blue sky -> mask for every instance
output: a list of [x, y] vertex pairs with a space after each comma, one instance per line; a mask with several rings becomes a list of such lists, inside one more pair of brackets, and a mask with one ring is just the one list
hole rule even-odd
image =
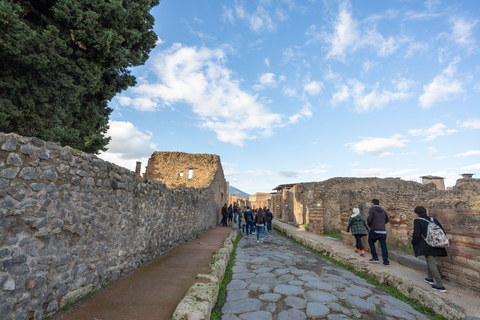
[[109, 148], [101, 157], [134, 171], [136, 161], [142, 161], [142, 173], [153, 150], [216, 154], [220, 156], [227, 180], [235, 187], [248, 193], [269, 192], [279, 184], [327, 180], [334, 177], [400, 177], [405, 180], [420, 181], [419, 176], [432, 175], [446, 177], [446, 186], [452, 186], [462, 173], [478, 173], [480, 169], [480, 1], [402, 0], [381, 1], [287, 0], [274, 1], [164, 0], [152, 10], [158, 42], [145, 65], [131, 69], [138, 83], [115, 97], [110, 104], [113, 109], [108, 133], [112, 138]]

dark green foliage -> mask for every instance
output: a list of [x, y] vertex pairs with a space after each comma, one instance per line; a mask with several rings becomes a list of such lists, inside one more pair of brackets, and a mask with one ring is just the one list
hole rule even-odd
[[0, 132], [14, 132], [27, 136], [32, 136], [70, 146], [93, 154], [105, 149], [109, 141], [105, 134], [108, 128], [108, 118], [112, 110], [106, 105], [116, 94], [137, 83], [127, 68], [144, 64], [157, 39], [153, 30], [154, 18], [149, 12], [160, 0], [151, 0], [0, 0]]

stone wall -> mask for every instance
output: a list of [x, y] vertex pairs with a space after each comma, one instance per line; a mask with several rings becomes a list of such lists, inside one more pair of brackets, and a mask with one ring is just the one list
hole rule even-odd
[[[343, 243], [354, 246], [354, 237], [346, 229], [354, 205], [358, 205], [362, 214], [366, 219], [372, 198], [380, 199], [380, 204], [389, 214], [390, 222], [387, 226], [387, 240], [392, 247], [404, 245], [410, 242], [413, 229], [413, 221], [417, 217], [413, 210], [416, 206], [421, 205], [426, 207], [431, 215], [437, 216], [449, 235], [452, 243], [451, 247], [447, 249], [449, 257], [441, 260], [443, 275], [473, 290], [480, 291], [480, 179], [459, 179], [452, 190], [439, 190], [434, 183], [425, 184], [393, 178], [380, 179], [376, 178], [334, 178], [322, 182], [300, 183], [288, 191], [283, 190], [274, 195], [275, 203], [282, 203], [278, 210], [284, 221], [296, 223], [306, 207], [308, 214], [309, 230], [317, 234], [323, 234], [332, 230], [341, 230]], [[291, 206], [295, 209], [292, 215], [288, 210]], [[364, 240], [366, 246], [366, 236]]]
[[56, 311], [68, 302], [72, 301], [136, 268], [141, 263], [165, 253], [217, 226], [221, 203], [220, 190], [226, 190], [226, 184], [221, 167], [211, 175], [210, 184], [197, 189], [191, 188], [172, 190], [161, 183], [142, 179], [133, 172], [80, 151], [37, 139], [0, 133], [0, 319], [40, 319], [45, 315]]

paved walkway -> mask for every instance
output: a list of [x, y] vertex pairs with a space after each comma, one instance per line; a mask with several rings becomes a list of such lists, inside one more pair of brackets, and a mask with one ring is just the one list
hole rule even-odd
[[200, 273], [206, 273], [213, 253], [218, 250], [231, 232], [231, 228], [218, 227], [202, 237], [182, 246], [146, 265], [130, 275], [120, 280], [85, 303], [74, 309], [69, 313], [57, 316], [56, 319], [77, 320], [169, 320], [179, 302], [185, 295], [191, 285], [200, 281], [195, 277]]
[[418, 320], [429, 319], [415, 310], [408, 304], [395, 298], [383, 291], [368, 283], [363, 279], [302, 247], [272, 230], [265, 238], [264, 243], [257, 243], [255, 235], [243, 236], [237, 247], [232, 279], [227, 288], [227, 298], [222, 310], [222, 320], [252, 319], [259, 320], [300, 320], [309, 318], [344, 319], [407, 319]]

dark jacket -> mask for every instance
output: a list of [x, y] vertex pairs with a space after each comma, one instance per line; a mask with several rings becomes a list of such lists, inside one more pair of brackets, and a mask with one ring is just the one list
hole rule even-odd
[[376, 231], [386, 231], [386, 229], [385, 225], [389, 222], [389, 219], [388, 215], [384, 209], [379, 206], [374, 206], [369, 209], [367, 220], [367, 224], [370, 228], [371, 230]]
[[265, 213], [265, 219], [267, 222], [271, 222], [273, 219], [273, 215], [271, 211], [267, 210]]
[[[423, 237], [427, 237], [427, 230], [429, 222], [426, 221], [419, 218], [425, 219], [429, 221], [430, 217], [426, 215], [421, 215], [416, 219], [414, 221], [414, 229], [411, 242], [414, 250], [415, 256], [447, 256], [447, 252], [445, 248], [438, 248], [429, 246], [426, 242]], [[434, 217], [434, 222], [444, 230], [441, 224]]]
[[352, 231], [352, 235], [367, 235], [369, 230], [369, 229], [364, 218], [361, 214], [355, 214], [350, 217], [350, 218], [348, 226], [346, 231], [349, 232], [351, 227]]
[[223, 206], [221, 212], [222, 216], [224, 217], [228, 215], [227, 210], [227, 206]]
[[246, 222], [251, 221], [253, 221], [253, 214], [251, 210], [249, 209], [247, 209], [244, 214], [244, 217]]
[[255, 225], [260, 226], [264, 226], [265, 224], [265, 216], [264, 216], [261, 218], [258, 217], [258, 213], [255, 217], [254, 222]]

